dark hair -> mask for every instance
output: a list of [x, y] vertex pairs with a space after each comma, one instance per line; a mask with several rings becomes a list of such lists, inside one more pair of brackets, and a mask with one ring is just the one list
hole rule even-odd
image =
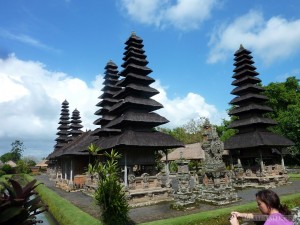
[[272, 208], [277, 209], [280, 213], [284, 215], [288, 215], [291, 214], [291, 213], [287, 206], [280, 203], [280, 200], [277, 194], [274, 192], [270, 190], [264, 189], [266, 190], [262, 190], [256, 193], [256, 197], [261, 201], [265, 203], [268, 208]]

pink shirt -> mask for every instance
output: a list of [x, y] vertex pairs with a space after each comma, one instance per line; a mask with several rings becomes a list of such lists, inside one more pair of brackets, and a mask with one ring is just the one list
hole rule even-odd
[[265, 225], [294, 225], [294, 223], [283, 216], [282, 214], [278, 213], [273, 213], [275, 214], [271, 214], [268, 218], [264, 224]]

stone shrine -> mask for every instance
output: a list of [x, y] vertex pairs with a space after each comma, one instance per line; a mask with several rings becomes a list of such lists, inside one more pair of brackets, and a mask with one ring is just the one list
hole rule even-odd
[[210, 203], [216, 205], [222, 205], [232, 203], [240, 200], [232, 184], [231, 171], [227, 171], [225, 164], [222, 160], [222, 154], [224, 150], [224, 146], [222, 141], [220, 140], [214, 127], [210, 123], [207, 118], [204, 124], [204, 130], [203, 137], [204, 139], [202, 147], [205, 152], [205, 158], [202, 175], [203, 179], [203, 183], [198, 186], [195, 190], [198, 194], [197, 201]]
[[172, 208], [176, 209], [178, 208], [187, 206], [192, 204], [196, 202], [195, 201], [196, 195], [192, 192], [191, 181], [191, 175], [189, 171], [188, 165], [189, 161], [183, 159], [182, 156], [182, 152], [181, 154], [181, 158], [177, 162], [178, 170], [177, 174], [178, 188], [175, 192], [174, 195], [174, 200], [176, 201], [172, 206]]

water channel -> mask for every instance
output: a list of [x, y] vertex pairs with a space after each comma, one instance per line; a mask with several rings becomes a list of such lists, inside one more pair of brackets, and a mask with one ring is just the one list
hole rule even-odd
[[51, 214], [47, 211], [44, 212], [40, 214], [36, 215], [37, 220], [41, 220], [44, 222], [40, 225], [59, 225], [59, 224]]

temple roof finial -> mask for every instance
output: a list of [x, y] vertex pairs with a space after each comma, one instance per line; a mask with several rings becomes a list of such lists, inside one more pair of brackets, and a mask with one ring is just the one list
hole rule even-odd
[[136, 35], [135, 31], [132, 31], [131, 34], [131, 36], [136, 36]]

